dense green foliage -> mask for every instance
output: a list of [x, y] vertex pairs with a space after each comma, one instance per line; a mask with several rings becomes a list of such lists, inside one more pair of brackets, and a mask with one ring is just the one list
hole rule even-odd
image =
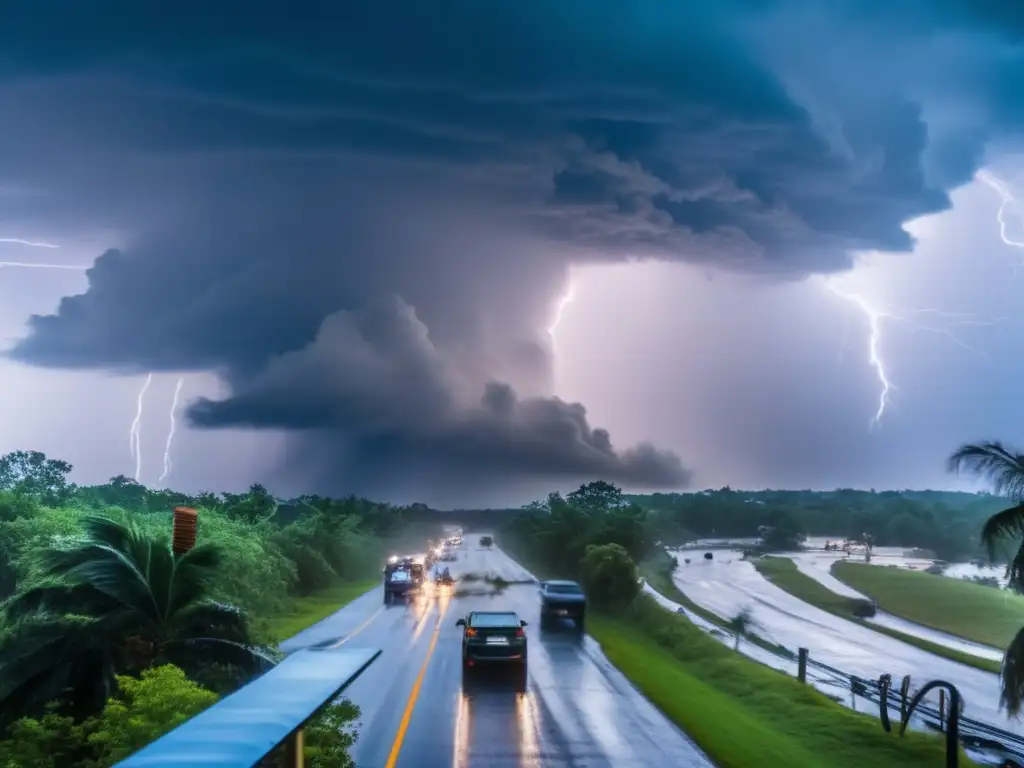
[[[274, 663], [269, 620], [283, 614], [298, 598], [376, 576], [388, 545], [430, 516], [425, 508], [397, 508], [353, 498], [338, 500], [312, 496], [281, 502], [258, 484], [243, 494], [189, 494], [152, 490], [122, 475], [101, 486], [78, 487], [67, 481], [71, 466], [36, 452], [18, 452], [0, 458], [0, 708], [5, 730], [0, 765], [108, 766]], [[327, 708], [308, 739], [317, 765], [345, 765], [357, 710], [346, 700]], [[171, 553], [172, 512], [176, 505], [198, 509], [198, 545], [182, 556]]]
[[583, 587], [590, 600], [595, 606], [605, 609], [621, 609], [629, 605], [639, 592], [639, 574], [637, 566], [625, 549], [617, 544], [588, 545], [581, 563], [581, 575]]
[[795, 537], [803, 535], [860, 538], [865, 534], [872, 537], [876, 546], [917, 547], [934, 551], [940, 559], [952, 560], [983, 554], [977, 536], [984, 521], [1005, 506], [1005, 501], [993, 495], [932, 491], [892, 491], [880, 492], [843, 489], [827, 492], [797, 491], [740, 491], [724, 489], [698, 493], [625, 496], [625, 500], [652, 512], [651, 525], [658, 539], [672, 545], [699, 537], [758, 537], [765, 528], [776, 528]]

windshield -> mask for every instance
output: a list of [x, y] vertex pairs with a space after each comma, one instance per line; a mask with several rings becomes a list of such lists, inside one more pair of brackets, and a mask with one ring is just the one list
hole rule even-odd
[[547, 592], [554, 594], [582, 594], [580, 588], [576, 585], [561, 584], [553, 585], [547, 585]]
[[491, 627], [518, 627], [520, 623], [518, 616], [513, 613], [479, 613], [471, 615], [469, 624], [474, 627], [486, 628]]

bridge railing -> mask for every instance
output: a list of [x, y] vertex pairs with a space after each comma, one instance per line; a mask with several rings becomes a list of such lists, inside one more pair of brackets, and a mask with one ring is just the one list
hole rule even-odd
[[285, 745], [288, 768], [301, 768], [304, 764], [303, 727], [378, 658], [380, 650], [352, 648], [308, 649], [293, 653], [266, 674], [197, 715], [179, 727], [117, 764], [116, 768], [201, 766], [205, 768], [251, 768], [280, 746]]

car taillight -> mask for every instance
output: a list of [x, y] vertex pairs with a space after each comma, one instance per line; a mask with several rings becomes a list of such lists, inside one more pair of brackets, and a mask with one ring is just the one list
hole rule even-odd
[[524, 636], [524, 629], [520, 628], [516, 630], [515, 635], [518, 639]]
[[472, 637], [477, 635], [477, 631], [475, 629], [471, 628], [467, 628], [465, 631], [465, 635], [469, 637]]

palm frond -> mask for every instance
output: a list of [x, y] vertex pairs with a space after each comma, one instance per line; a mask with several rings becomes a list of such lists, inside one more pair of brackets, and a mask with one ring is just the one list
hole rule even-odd
[[90, 584], [67, 585], [63, 584], [50, 584], [33, 587], [9, 599], [4, 605], [5, 616], [11, 621], [17, 621], [37, 613], [49, 613], [57, 616], [74, 615], [98, 617], [121, 607], [107, 595], [97, 590]]
[[1000, 706], [1005, 708], [1009, 717], [1018, 717], [1024, 704], [1024, 627], [1016, 635], [1005, 651], [1001, 673], [1001, 679], [1002, 687], [1000, 701]]
[[204, 600], [209, 597], [211, 587], [222, 562], [222, 551], [219, 546], [212, 544], [202, 544], [173, 560], [173, 578], [168, 591], [167, 616], [172, 617], [178, 612], [193, 604]]
[[132, 607], [140, 613], [155, 621], [161, 620], [160, 612], [145, 574], [133, 557], [106, 544], [87, 543], [70, 550], [52, 550], [41, 555], [44, 572], [48, 577], [61, 579], [71, 583], [88, 583], [114, 600]]
[[164, 645], [163, 654], [167, 661], [180, 667], [188, 673], [193, 673], [211, 664], [221, 664], [239, 669], [249, 674], [262, 673], [275, 666], [276, 662], [272, 654], [267, 650], [260, 647], [213, 637], [195, 637], [193, 638], [170, 641]]
[[996, 559], [996, 545], [1002, 540], [1009, 538], [1018, 538], [1024, 535], [1024, 503], [994, 514], [988, 518], [982, 526], [981, 541], [986, 545], [990, 559]]
[[209, 601], [192, 605], [174, 616], [172, 620], [171, 638], [178, 640], [207, 637], [250, 645], [249, 621], [246, 612], [237, 606]]
[[965, 444], [950, 456], [947, 463], [949, 471], [959, 473], [966, 471], [986, 479], [992, 484], [993, 490], [997, 495], [1006, 496], [1016, 501], [1024, 501], [1024, 455], [1008, 448], [998, 441], [989, 441], [976, 444]]
[[101, 622], [94, 620], [63, 619], [55, 621], [33, 621], [20, 623], [0, 646], [0, 677], [4, 681], [0, 693], [0, 722], [7, 724], [21, 717], [39, 715], [48, 703], [60, 700], [66, 702], [77, 715], [90, 714], [98, 710], [109, 696], [115, 684], [115, 657]]

